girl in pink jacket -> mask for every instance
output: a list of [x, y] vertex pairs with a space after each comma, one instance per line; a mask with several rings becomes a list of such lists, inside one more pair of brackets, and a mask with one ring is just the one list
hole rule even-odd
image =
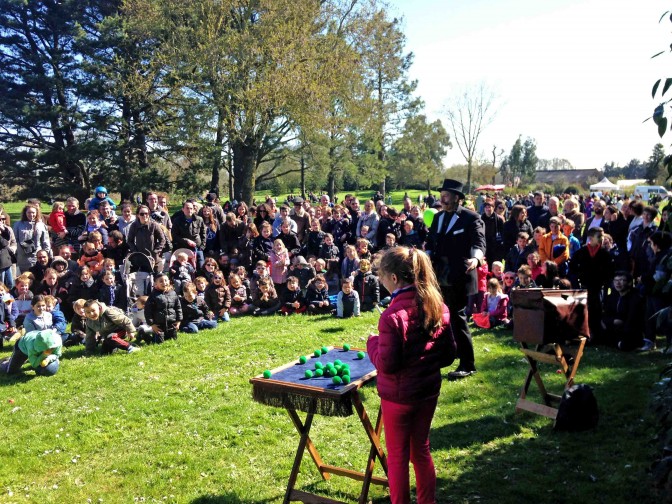
[[381, 401], [388, 459], [388, 475], [391, 503], [405, 504], [410, 502], [409, 461], [413, 463], [416, 479], [417, 504], [435, 504], [436, 476], [429, 445], [429, 432], [441, 386], [441, 367], [447, 366], [454, 360], [456, 347], [451, 329], [448, 309], [444, 304], [429, 257], [421, 250], [396, 247], [385, 251], [380, 261], [379, 279], [391, 294], [392, 300], [380, 318], [378, 326], [379, 334], [370, 336], [367, 342], [368, 355], [378, 371], [377, 386]]

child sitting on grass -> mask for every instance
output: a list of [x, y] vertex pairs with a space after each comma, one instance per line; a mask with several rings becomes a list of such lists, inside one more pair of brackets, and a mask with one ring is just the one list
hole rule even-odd
[[370, 261], [365, 259], [361, 259], [359, 271], [354, 279], [353, 287], [360, 299], [361, 311], [372, 311], [380, 302], [380, 283], [378, 277], [373, 274]]
[[45, 297], [42, 295], [35, 295], [31, 301], [32, 311], [26, 315], [23, 323], [23, 327], [26, 332], [39, 331], [50, 329], [54, 329], [52, 316], [46, 309]]
[[205, 299], [205, 292], [209, 284], [209, 283], [206, 278], [201, 276], [202, 277], [196, 277], [193, 282], [197, 290], [197, 297], [204, 299]]
[[58, 300], [53, 296], [49, 295], [45, 295], [44, 300], [46, 307], [46, 311], [51, 314], [53, 327], [61, 336], [65, 347], [67, 321], [64, 314], [60, 309]]
[[86, 320], [84, 308], [86, 300], [82, 299], [78, 299], [73, 304], [73, 310], [74, 314], [72, 318], [69, 336], [63, 341], [63, 345], [66, 347], [82, 344], [84, 343], [86, 334]]
[[358, 294], [353, 288], [353, 280], [349, 277], [341, 279], [341, 290], [338, 295], [337, 300], [337, 304], [336, 317], [341, 318], [349, 318], [355, 316], [360, 316], [360, 302]]
[[502, 292], [501, 284], [496, 278], [492, 278], [488, 281], [487, 288], [488, 291], [484, 297], [482, 304], [480, 313], [474, 314], [473, 319], [476, 325], [483, 328], [493, 328], [502, 324], [506, 325], [509, 323], [508, 316], [508, 303], [509, 299], [507, 295]]
[[181, 304], [176, 293], [172, 287], [168, 276], [164, 273], [160, 273], [155, 277], [154, 286], [149, 296], [145, 305], [145, 318], [147, 323], [152, 329], [153, 333], [152, 342], [160, 344], [169, 339], [176, 339], [179, 328], [183, 317]]
[[253, 297], [254, 308], [253, 313], [256, 316], [260, 316], [271, 315], [277, 312], [280, 307], [280, 302], [270, 277], [261, 277], [257, 283], [257, 290]]
[[182, 309], [183, 318], [180, 327], [181, 331], [187, 333], [197, 333], [201, 330], [208, 329], [212, 329], [217, 327], [217, 322], [214, 318], [214, 314], [209, 309], [203, 298], [197, 297], [197, 293], [196, 286], [191, 282], [186, 282], [183, 286], [183, 292], [180, 301]]
[[229, 322], [230, 318], [229, 311], [231, 304], [231, 295], [224, 279], [224, 275], [221, 271], [214, 274], [212, 278], [212, 282], [207, 287], [205, 291], [205, 300], [209, 308], [215, 315], [217, 321]]
[[230, 312], [231, 316], [242, 315], [250, 313], [253, 309], [251, 293], [249, 287], [245, 286], [242, 280], [238, 274], [232, 273], [229, 277], [229, 289], [231, 297], [231, 301]]
[[290, 276], [287, 280], [286, 288], [280, 297], [281, 305], [280, 312], [285, 316], [295, 313], [302, 313], [306, 311], [307, 306], [305, 297], [301, 293], [301, 291], [298, 278], [294, 276]]
[[124, 286], [116, 284], [116, 279], [114, 271], [105, 271], [102, 276], [102, 285], [99, 287], [96, 298], [108, 306], [113, 306], [122, 310], [125, 311], [128, 307], [126, 288]]
[[102, 341], [102, 354], [110, 354], [116, 351], [121, 350], [132, 353], [141, 349], [130, 344], [125, 338], [132, 340], [135, 336], [136, 329], [132, 323], [131, 319], [125, 315], [123, 311], [113, 307], [108, 307], [95, 299], [88, 299], [84, 305], [84, 309], [86, 320], [85, 355], [90, 357], [95, 351], [97, 342]]
[[5, 374], [15, 374], [19, 372], [23, 364], [28, 360], [31, 366], [35, 371], [37, 375], [44, 376], [51, 376], [57, 373], [60, 366], [59, 358], [62, 353], [62, 341], [60, 336], [55, 330], [47, 329], [49, 330], [28, 332], [19, 338], [15, 345], [11, 356], [0, 364], [0, 373]]
[[306, 302], [307, 300], [307, 310], [309, 314], [331, 314], [333, 309], [330, 303], [327, 284], [324, 275], [318, 274], [309, 285], [307, 289]]

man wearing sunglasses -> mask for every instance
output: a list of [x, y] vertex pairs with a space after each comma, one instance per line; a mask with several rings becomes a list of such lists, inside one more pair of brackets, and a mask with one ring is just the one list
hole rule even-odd
[[136, 215], [136, 219], [129, 227], [127, 242], [129, 247], [130, 252], [139, 252], [150, 257], [154, 258], [157, 272], [161, 270], [160, 261], [161, 255], [165, 245], [165, 237], [164, 233], [158, 224], [150, 218], [150, 209], [144, 205], [140, 205], [137, 210]]

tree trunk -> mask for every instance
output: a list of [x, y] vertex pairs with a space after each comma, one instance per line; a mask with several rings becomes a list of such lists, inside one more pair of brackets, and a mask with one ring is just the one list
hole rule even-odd
[[234, 198], [239, 202], [244, 201], [250, 204], [254, 196], [256, 173], [256, 162], [258, 154], [258, 146], [247, 138], [246, 141], [240, 140], [231, 141], [231, 146], [233, 154], [234, 182]]
[[218, 118], [215, 143], [213, 150], [213, 158], [211, 178], [210, 188], [211, 192], [214, 192], [219, 195], [220, 172], [222, 161], [222, 150], [224, 139], [224, 112], [222, 108], [218, 108]]
[[300, 162], [301, 169], [300, 176], [301, 183], [300, 181], [301, 188], [300, 186], [301, 194], [302, 198], [306, 199], [305, 182], [305, 158], [302, 152]]
[[465, 189], [465, 193], [469, 193], [471, 192], [471, 188], [472, 168], [472, 161], [471, 156], [467, 161], [468, 168], [467, 179], [467, 183]]

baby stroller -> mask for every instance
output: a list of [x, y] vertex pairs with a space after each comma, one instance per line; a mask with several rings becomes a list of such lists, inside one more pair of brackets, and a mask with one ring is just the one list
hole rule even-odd
[[155, 263], [153, 258], [139, 252], [133, 252], [128, 255], [124, 261], [122, 275], [127, 289], [128, 309], [137, 301], [138, 297], [150, 294], [153, 287], [153, 274]]

